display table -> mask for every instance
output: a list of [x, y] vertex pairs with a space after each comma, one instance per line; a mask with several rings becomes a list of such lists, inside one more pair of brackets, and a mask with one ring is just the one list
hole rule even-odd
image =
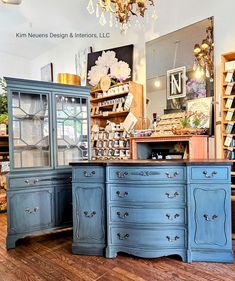
[[124, 252], [146, 258], [152, 258], [170, 255], [179, 255], [184, 262], [199, 261], [233, 262], [231, 235], [230, 173], [230, 163], [216, 160], [200, 161], [162, 161], [128, 160], [126, 161], [91, 161], [70, 163], [72, 167], [73, 213], [73, 241], [72, 250], [74, 254], [95, 255], [104, 255], [108, 258], [115, 258], [118, 252]]
[[131, 138], [130, 144], [131, 146], [131, 159], [146, 159], [150, 158], [151, 154], [151, 149], [156, 148], [162, 148], [161, 144], [162, 145], [166, 146], [167, 144], [170, 145], [174, 143], [180, 142], [186, 144], [187, 160], [193, 160], [198, 159], [202, 160], [208, 159], [208, 136], [204, 135], [194, 135], [196, 136], [188, 135], [182, 135], [184, 136], [176, 135], [168, 135], [164, 136], [150, 137], [145, 137]]

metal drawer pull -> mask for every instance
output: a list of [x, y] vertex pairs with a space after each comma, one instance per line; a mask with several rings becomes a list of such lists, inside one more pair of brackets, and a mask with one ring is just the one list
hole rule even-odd
[[179, 192], [175, 192], [172, 196], [169, 192], [166, 192], [165, 195], [168, 196], [166, 197], [171, 199], [176, 197], [180, 195], [180, 193]]
[[87, 177], [93, 177], [96, 173], [97, 172], [93, 171], [90, 173], [89, 173], [86, 171], [84, 171], [84, 176]]
[[122, 216], [120, 212], [117, 212], [117, 216], [122, 219], [123, 219], [128, 216], [129, 216], [129, 213], [127, 212], [125, 212]]
[[171, 221], [181, 216], [178, 214], [176, 214], [173, 216], [169, 214], [166, 214], [166, 218], [167, 216], [168, 220], [172, 220]]
[[213, 221], [219, 217], [217, 215], [213, 215], [210, 219], [208, 214], [204, 214], [203, 217], [204, 217], [206, 221]]
[[25, 180], [25, 183], [28, 184], [29, 184], [29, 180]]
[[179, 174], [180, 173], [176, 171], [176, 173], [175, 171], [173, 175], [171, 175], [169, 174], [171, 173], [167, 172], [164, 174], [169, 178], [174, 178], [178, 176]]
[[207, 171], [203, 171], [203, 175], [204, 174], [206, 178], [213, 178], [215, 174], [216, 176], [217, 172], [216, 171], [212, 171], [211, 176], [210, 174], [209, 176]]
[[125, 240], [129, 238], [129, 234], [121, 235], [123, 234], [117, 233], [118, 239], [121, 240]]
[[33, 208], [29, 209], [31, 208], [27, 208], [26, 207], [25, 212], [29, 214], [35, 213], [39, 211], [39, 207], [35, 207]]
[[128, 176], [128, 172], [123, 172], [123, 175], [121, 172], [117, 171], [116, 174], [118, 178], [126, 178], [124, 177]]
[[34, 185], [35, 184], [39, 182], [39, 179], [35, 179], [34, 181]]
[[84, 215], [89, 218], [91, 218], [95, 216], [96, 214], [96, 212], [94, 211], [90, 213], [88, 211], [84, 211]]
[[173, 239], [169, 236], [166, 236], [166, 239], [170, 242], [174, 242], [178, 240], [179, 239], [181, 238], [179, 236], [175, 236]]
[[119, 196], [117, 197], [123, 198], [128, 196], [128, 192], [122, 192], [118, 191], [115, 193]]

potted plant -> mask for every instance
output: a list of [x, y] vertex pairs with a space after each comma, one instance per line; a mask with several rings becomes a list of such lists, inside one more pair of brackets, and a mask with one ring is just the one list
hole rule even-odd
[[0, 81], [0, 86], [1, 90], [0, 95], [0, 135], [6, 135], [7, 133], [8, 118], [7, 103], [7, 93], [5, 81], [1, 78]]

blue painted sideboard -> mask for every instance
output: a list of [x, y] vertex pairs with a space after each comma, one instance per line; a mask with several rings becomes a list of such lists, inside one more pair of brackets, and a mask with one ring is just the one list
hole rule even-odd
[[171, 255], [179, 255], [184, 262], [202, 261], [233, 262], [233, 256], [231, 238], [230, 174], [230, 163], [217, 160], [199, 161], [165, 161], [129, 160], [127, 161], [88, 161], [84, 163], [78, 162], [70, 163], [72, 167], [73, 213], [73, 221], [74, 229], [72, 250], [74, 254], [97, 255], [104, 255], [108, 258], [115, 258], [118, 252], [124, 252], [146, 258], [152, 258]]
[[72, 86], [68, 85], [12, 78], [5, 78], [7, 84], [8, 94], [10, 161], [10, 174], [8, 178], [8, 189], [7, 193], [8, 215], [7, 249], [14, 248], [17, 240], [33, 234], [40, 234], [54, 230], [72, 227], [72, 170], [68, 163], [75, 159], [89, 159], [89, 153], [89, 89], [85, 87]]

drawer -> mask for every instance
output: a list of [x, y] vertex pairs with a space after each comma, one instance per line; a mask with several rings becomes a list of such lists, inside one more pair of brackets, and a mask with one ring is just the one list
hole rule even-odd
[[24, 177], [13, 177], [9, 176], [8, 179], [8, 187], [11, 188], [25, 187], [29, 186], [31, 187], [35, 186], [48, 185], [56, 184], [54, 185], [61, 184], [67, 184], [71, 183], [71, 174], [61, 175], [63, 176], [54, 175], [34, 176], [29, 176], [25, 175]]
[[230, 181], [230, 167], [220, 167], [216, 166], [212, 167], [205, 166], [202, 166], [198, 167], [190, 167], [191, 180], [196, 180], [211, 181], [211, 182], [219, 180], [226, 180]]
[[124, 202], [147, 203], [185, 203], [185, 186], [181, 185], [168, 186], [156, 185], [145, 185], [147, 186], [139, 185], [129, 185], [125, 184], [121, 185], [110, 184], [108, 192], [109, 192], [109, 201]]
[[8, 227], [10, 233], [23, 233], [51, 228], [54, 224], [54, 193], [53, 188], [44, 189], [38, 189], [33, 191], [23, 190], [19, 192], [8, 192], [7, 196], [8, 204], [8, 215], [9, 223]]
[[152, 167], [154, 166], [145, 167], [141, 168], [132, 166], [133, 167], [125, 167], [119, 166], [121, 167], [110, 167], [108, 171], [108, 178], [109, 180], [113, 180], [121, 182], [130, 181], [154, 181], [158, 180], [163, 181], [161, 180], [174, 182], [177, 181], [181, 181], [185, 180], [185, 168], [183, 167]]
[[94, 166], [83, 166], [81, 167], [73, 167], [73, 173], [72, 171], [73, 177], [73, 181], [78, 182], [95, 182], [100, 181], [98, 182], [104, 181], [105, 175], [105, 169], [104, 167]]
[[185, 224], [185, 209], [183, 208], [169, 208], [165, 209], [155, 208], [131, 207], [131, 208], [119, 206], [111, 206], [110, 209], [110, 221], [113, 222], [128, 223], [149, 224], [149, 223], [153, 224], [157, 224], [161, 223], [166, 224]]
[[110, 227], [110, 241], [111, 245], [117, 245], [137, 247], [148, 247], [152, 249], [156, 247], [162, 248], [165, 247], [170, 248], [172, 247], [177, 248], [181, 248], [185, 247], [186, 243], [185, 238], [185, 229], [172, 229], [174, 228], [168, 229], [150, 229], [138, 228]]

